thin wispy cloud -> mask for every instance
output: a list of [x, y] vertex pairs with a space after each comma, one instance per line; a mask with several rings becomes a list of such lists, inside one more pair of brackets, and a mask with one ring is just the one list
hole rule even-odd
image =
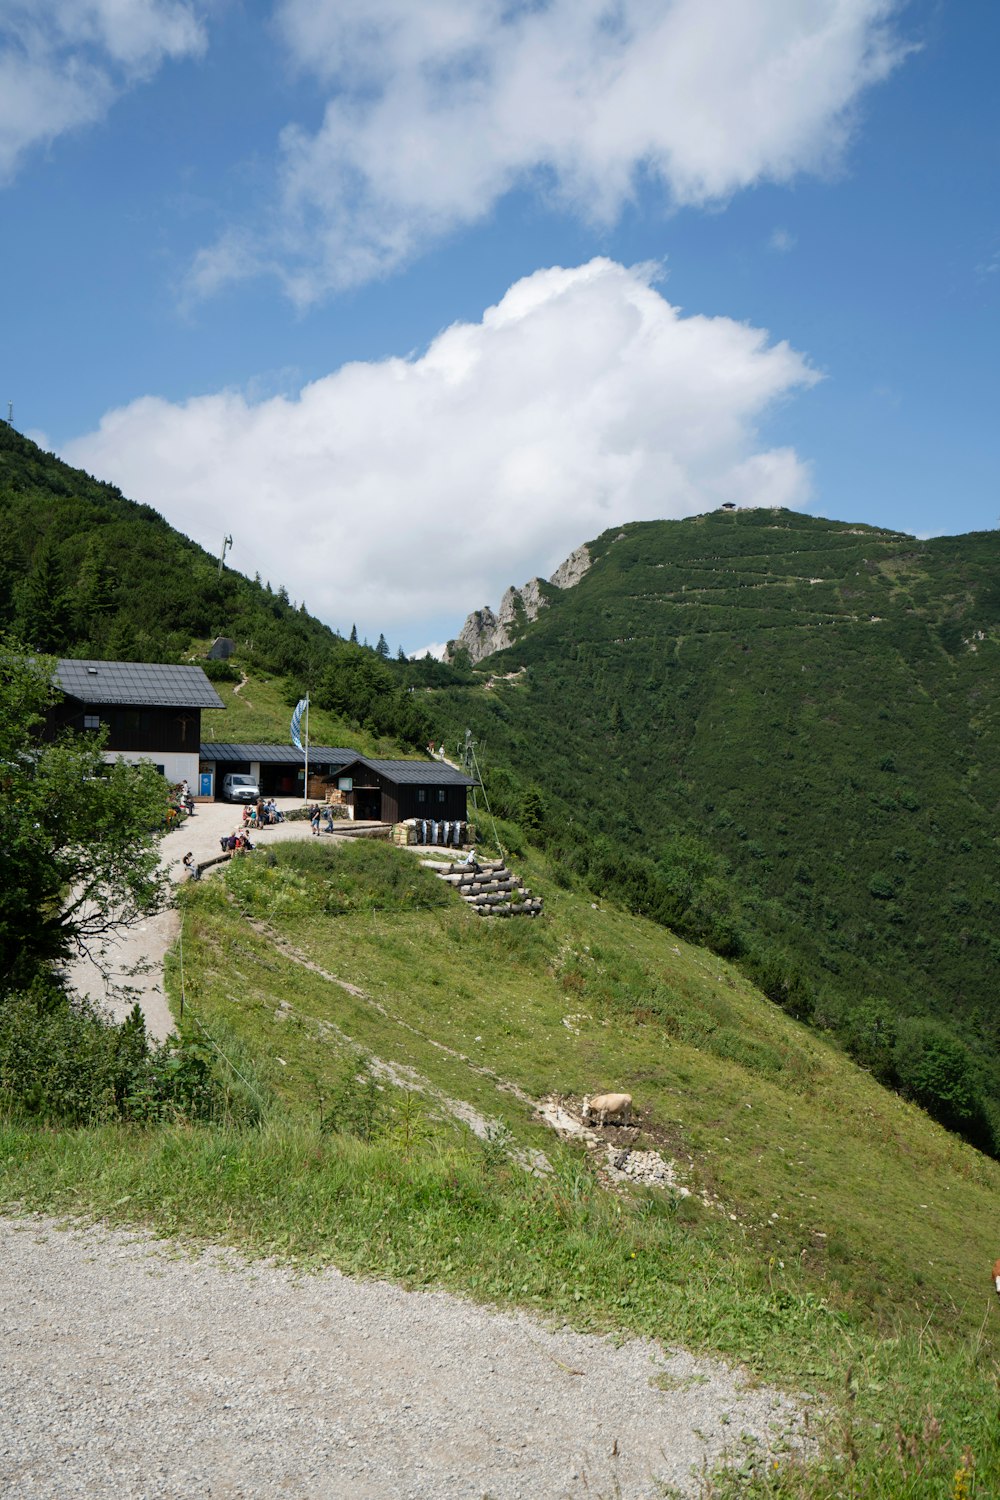
[[781, 227], [776, 227], [769, 236], [768, 245], [771, 250], [783, 254], [789, 253], [797, 247], [797, 237], [786, 229]]
[[0, 10], [0, 184], [11, 180], [31, 149], [48, 144], [66, 132], [94, 123], [102, 117], [125, 89], [149, 78], [167, 60], [202, 54], [207, 42], [199, 5], [193, 0], [6, 0]]
[[905, 50], [890, 28], [895, 6], [887, 0], [753, 0], [549, 0], [512, 4], [497, 0], [370, 0], [360, 9], [335, 0], [280, 0], [277, 18], [293, 65], [327, 92], [323, 118], [318, 128], [291, 121], [281, 136], [275, 196], [266, 221], [236, 226], [200, 253], [191, 271], [189, 293], [207, 296], [227, 280], [269, 269], [299, 304], [392, 271], [456, 229], [486, 218], [510, 189], [529, 186], [593, 223], [612, 224], [642, 183], [656, 185], [668, 206], [717, 204], [757, 182], [787, 182], [802, 172], [825, 171], [839, 160], [851, 134], [859, 95], [890, 72]]

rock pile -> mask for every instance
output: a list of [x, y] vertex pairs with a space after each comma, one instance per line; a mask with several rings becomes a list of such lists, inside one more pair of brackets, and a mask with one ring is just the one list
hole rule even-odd
[[675, 1162], [666, 1160], [657, 1150], [638, 1151], [632, 1150], [618, 1150], [612, 1146], [607, 1146], [607, 1169], [612, 1178], [619, 1181], [626, 1180], [650, 1186], [670, 1189], [681, 1197], [691, 1196], [690, 1190], [678, 1180]]
[[501, 861], [491, 861], [472, 866], [462, 862], [442, 864], [432, 861], [421, 861], [426, 866], [434, 870], [440, 878], [454, 887], [465, 901], [481, 915], [506, 917], [516, 915], [538, 916], [543, 908], [542, 898], [534, 896]]

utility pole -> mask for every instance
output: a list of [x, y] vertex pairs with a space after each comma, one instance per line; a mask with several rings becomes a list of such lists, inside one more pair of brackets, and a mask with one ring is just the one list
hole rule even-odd
[[228, 550], [230, 550], [233, 544], [233, 540], [231, 535], [227, 535], [223, 540], [222, 549], [220, 555], [218, 569], [218, 577], [221, 578], [225, 559]]

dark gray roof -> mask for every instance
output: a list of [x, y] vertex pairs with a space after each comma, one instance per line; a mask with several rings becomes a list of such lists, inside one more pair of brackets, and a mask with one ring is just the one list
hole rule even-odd
[[100, 704], [203, 708], [220, 708], [225, 706], [200, 667], [190, 666], [88, 660], [62, 659], [57, 662], [55, 676], [57, 684], [65, 694], [86, 703]]
[[[255, 761], [269, 764], [273, 763], [303, 765], [305, 758], [304, 752], [291, 745], [255, 744], [242, 744], [208, 741], [201, 745], [200, 753], [202, 760], [226, 763]], [[310, 767], [325, 764], [342, 765], [358, 759], [356, 750], [310, 744], [309, 750]]]
[[473, 786], [479, 784], [475, 779], [447, 764], [435, 761], [378, 760], [356, 755], [350, 763], [363, 765], [397, 784], [438, 785], [458, 785]]

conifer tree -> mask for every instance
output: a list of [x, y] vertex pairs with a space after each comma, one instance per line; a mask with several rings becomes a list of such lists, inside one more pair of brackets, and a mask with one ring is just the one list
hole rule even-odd
[[19, 636], [36, 650], [58, 652], [67, 645], [70, 620], [70, 610], [63, 567], [56, 548], [49, 540], [45, 538], [36, 550], [30, 571], [22, 586], [17, 613], [17, 623]]
[[77, 578], [73, 601], [73, 612], [78, 633], [93, 636], [96, 628], [116, 607], [113, 575], [103, 555], [99, 542], [93, 537], [88, 544]]

